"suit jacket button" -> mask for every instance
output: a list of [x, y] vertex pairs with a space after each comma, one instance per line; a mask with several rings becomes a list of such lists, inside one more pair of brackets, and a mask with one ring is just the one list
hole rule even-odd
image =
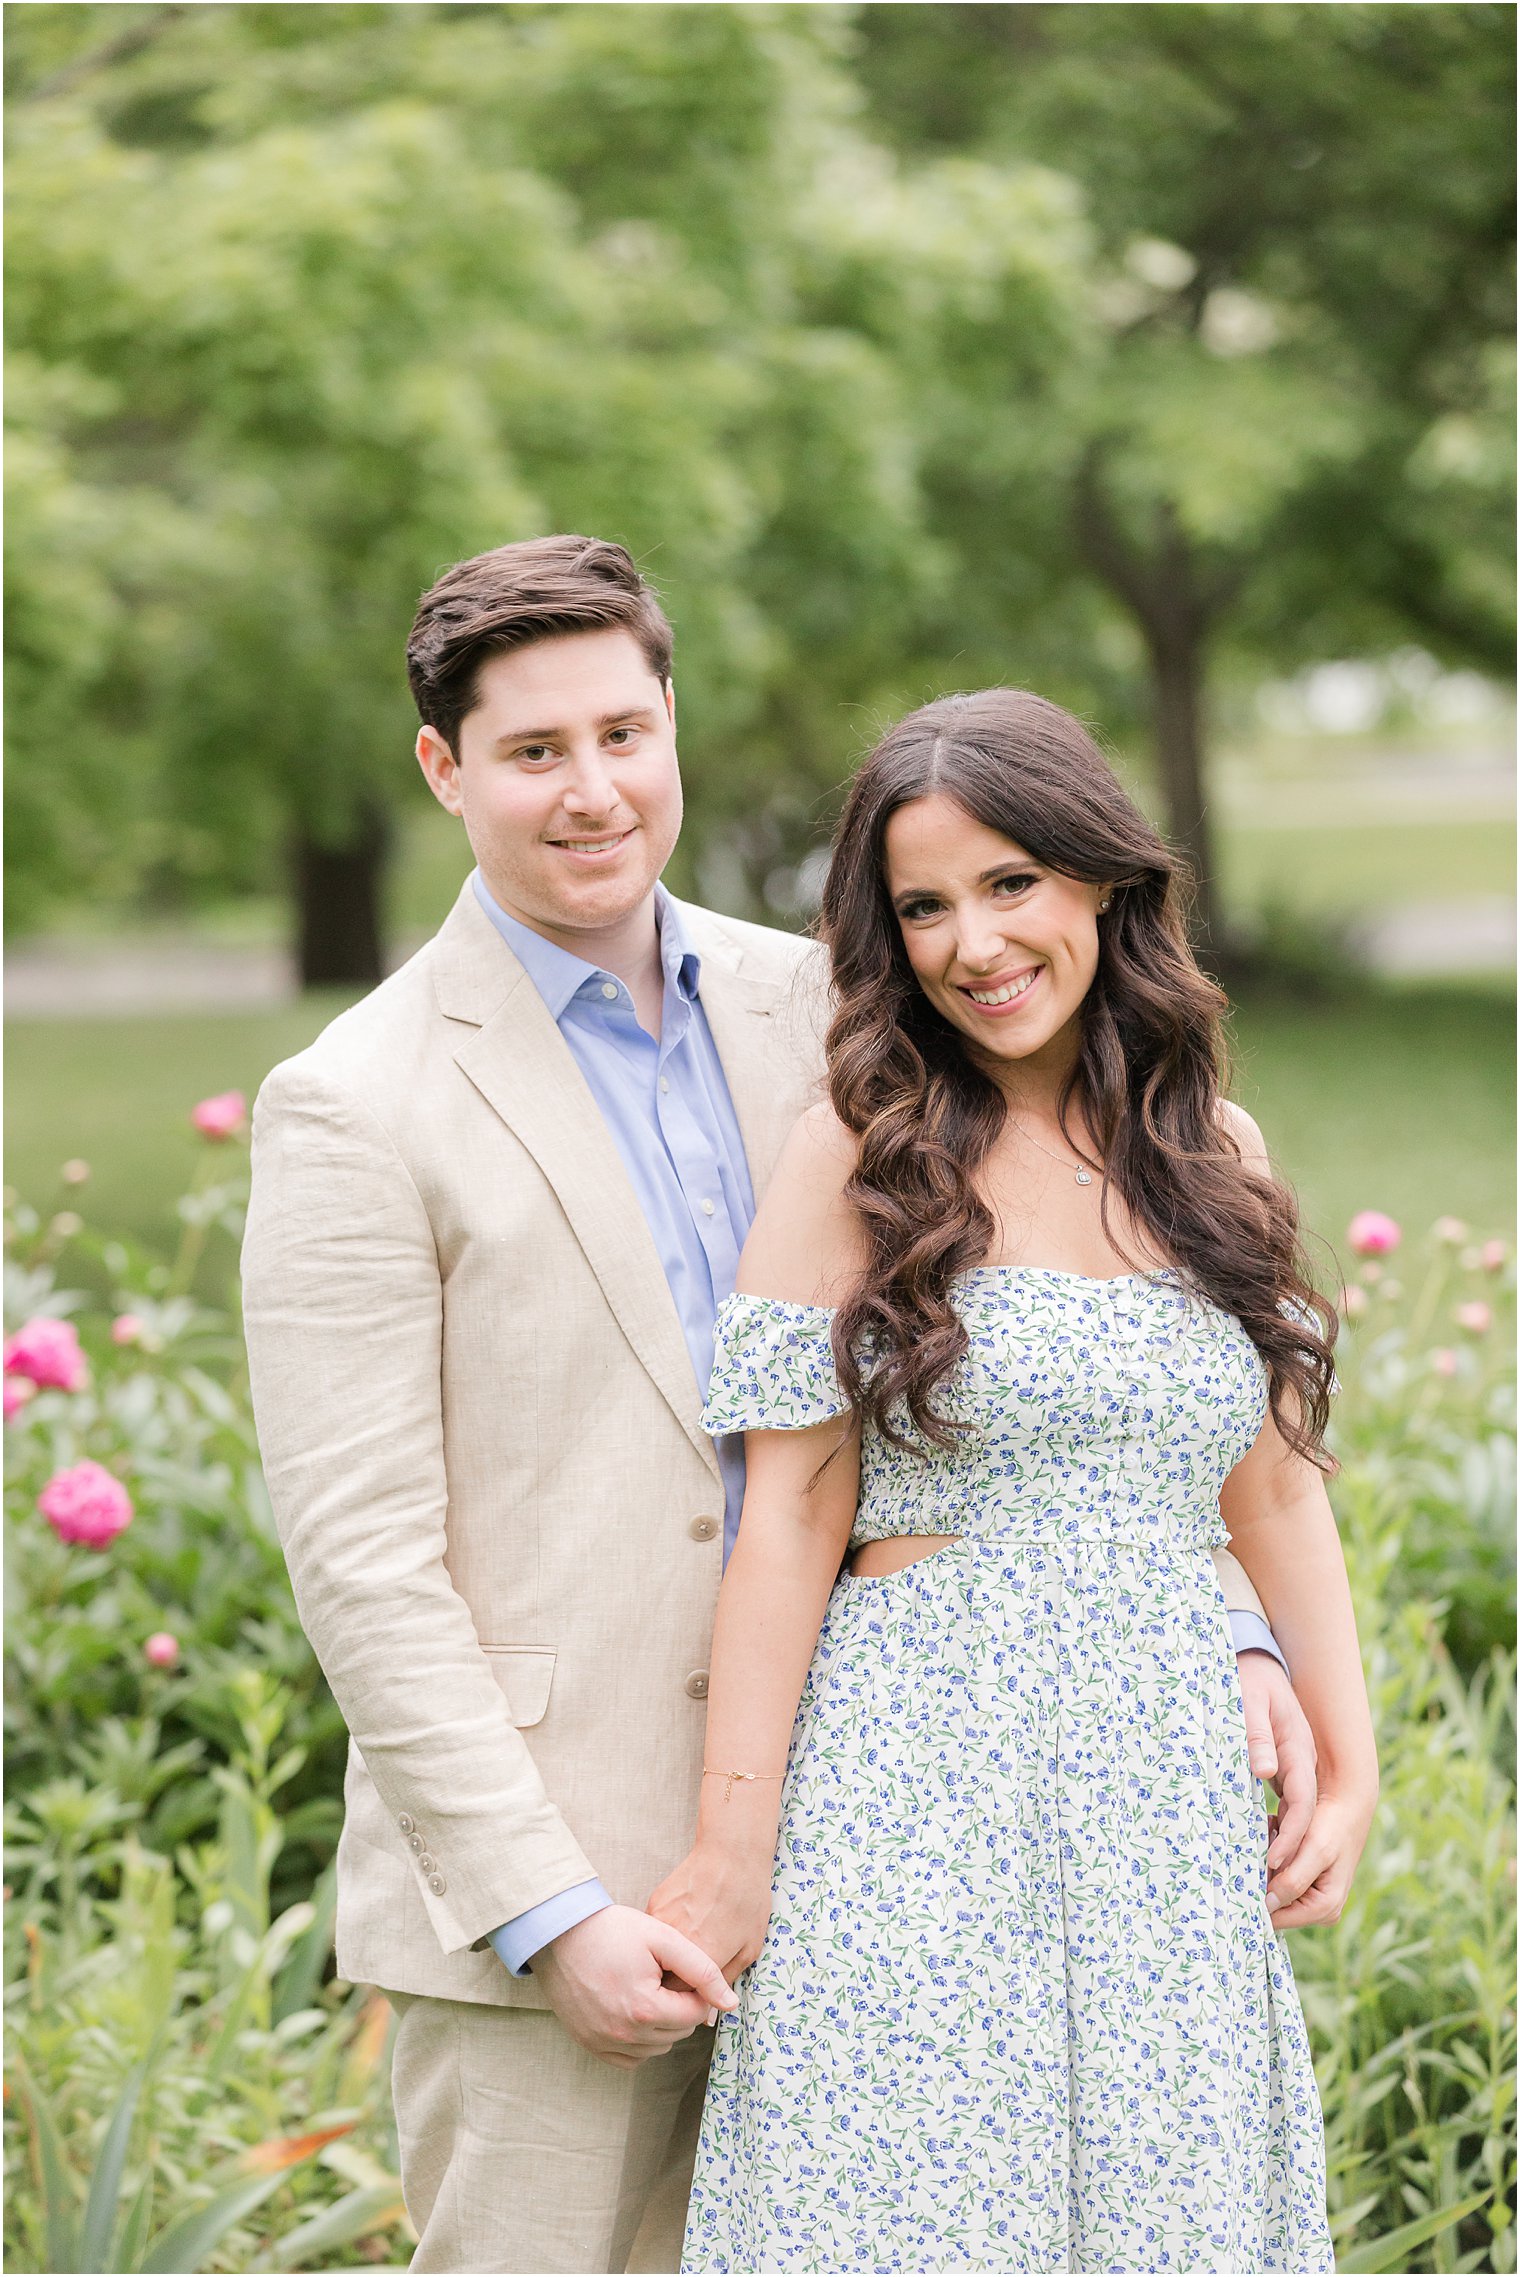
[[709, 1672], [703, 1669], [694, 1671], [685, 1679], [685, 1690], [689, 1696], [695, 1699], [704, 1699], [708, 1696], [709, 1682]]
[[408, 1839], [410, 1849], [415, 1853], [421, 1853], [425, 1847], [423, 1839], [420, 1834], [412, 1833]]
[[436, 1895], [443, 1895], [446, 1889], [446, 1882], [442, 1876], [435, 1873], [429, 1877], [428, 1884], [429, 1889]]
[[712, 1540], [719, 1531], [717, 1520], [709, 1516], [703, 1515], [692, 1519], [688, 1530], [691, 1537], [700, 1542]]
[[405, 1834], [410, 1834], [414, 1829], [415, 1822], [410, 1815], [403, 1813], [398, 1818], [399, 1829]]
[[424, 1852], [419, 1859], [419, 1867], [423, 1872], [428, 1874], [432, 1873], [435, 1867], [435, 1860], [428, 1854]]

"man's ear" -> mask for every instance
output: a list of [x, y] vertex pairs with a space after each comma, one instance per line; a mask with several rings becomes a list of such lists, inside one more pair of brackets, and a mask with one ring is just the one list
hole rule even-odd
[[450, 747], [433, 727], [425, 725], [419, 730], [415, 746], [416, 756], [433, 795], [448, 812], [457, 817], [463, 813], [458, 767]]
[[676, 718], [674, 688], [673, 678], [667, 677], [664, 686], [666, 708], [672, 727], [674, 727]]

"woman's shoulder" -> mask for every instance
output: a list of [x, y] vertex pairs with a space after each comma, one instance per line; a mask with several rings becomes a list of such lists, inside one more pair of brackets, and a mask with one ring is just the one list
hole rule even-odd
[[1243, 1168], [1256, 1175], [1271, 1178], [1273, 1173], [1264, 1136], [1254, 1118], [1236, 1102], [1221, 1098], [1217, 1106], [1217, 1117], [1224, 1134], [1233, 1141]]
[[740, 1293], [800, 1304], [831, 1305], [859, 1272], [862, 1256], [860, 1227], [846, 1190], [858, 1159], [858, 1141], [825, 1100], [800, 1114], [785, 1141], [760, 1204], [741, 1261], [735, 1287]]

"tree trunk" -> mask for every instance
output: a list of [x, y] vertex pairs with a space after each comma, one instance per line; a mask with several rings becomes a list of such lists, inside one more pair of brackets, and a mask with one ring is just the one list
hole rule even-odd
[[1150, 667], [1155, 747], [1169, 837], [1194, 872], [1193, 938], [1197, 949], [1218, 954], [1217, 903], [1212, 830], [1204, 791], [1203, 698], [1208, 643], [1217, 622], [1237, 594], [1243, 572], [1241, 563], [1205, 567], [1187, 536], [1173, 504], [1158, 502], [1146, 543], [1135, 539], [1122, 523], [1104, 483], [1100, 449], [1088, 449], [1078, 469], [1073, 500], [1078, 549], [1090, 567], [1133, 616], [1144, 639]]
[[1193, 930], [1196, 947], [1217, 947], [1213, 827], [1205, 798], [1202, 717], [1204, 662], [1202, 638], [1186, 637], [1148, 645], [1152, 686], [1155, 747], [1159, 777], [1165, 804], [1168, 835], [1174, 847], [1188, 859], [1194, 874]]
[[382, 897], [390, 839], [388, 820], [377, 804], [360, 809], [348, 839], [337, 846], [320, 842], [298, 824], [292, 850], [300, 982], [303, 988], [327, 986], [375, 986], [384, 976]]

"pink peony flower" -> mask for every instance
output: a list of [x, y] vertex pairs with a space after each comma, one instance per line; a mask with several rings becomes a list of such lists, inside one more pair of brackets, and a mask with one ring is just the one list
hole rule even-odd
[[223, 1141], [233, 1137], [245, 1124], [247, 1112], [246, 1101], [242, 1092], [230, 1091], [201, 1100], [191, 1112], [190, 1120], [197, 1131], [209, 1139]]
[[1437, 1242], [1450, 1247], [1459, 1247], [1466, 1241], [1469, 1230], [1465, 1222], [1453, 1216], [1442, 1216], [1436, 1220], [1432, 1228], [1432, 1236]]
[[3, 1412], [5, 1420], [9, 1420], [35, 1396], [37, 1386], [29, 1378], [5, 1373], [3, 1381]]
[[103, 1548], [132, 1521], [134, 1513], [130, 1498], [120, 1481], [98, 1463], [88, 1459], [55, 1474], [38, 1497], [38, 1507], [61, 1540]]
[[88, 1368], [74, 1326], [68, 1321], [40, 1315], [28, 1322], [3, 1345], [3, 1365], [6, 1372], [29, 1378], [39, 1388], [55, 1388], [70, 1392], [81, 1390], [88, 1380]]
[[143, 1325], [139, 1317], [131, 1313], [124, 1313], [114, 1319], [111, 1330], [112, 1342], [119, 1346], [128, 1346], [141, 1341]]
[[1348, 1243], [1357, 1254], [1366, 1257], [1384, 1255], [1396, 1249], [1402, 1240], [1401, 1228], [1392, 1218], [1382, 1212], [1368, 1209], [1357, 1213], [1350, 1222], [1347, 1233]]
[[1444, 1378], [1454, 1377], [1458, 1369], [1458, 1357], [1456, 1352], [1449, 1348], [1439, 1348], [1432, 1351], [1430, 1356], [1431, 1366], [1435, 1374]]
[[1492, 1324], [1492, 1311], [1488, 1304], [1481, 1300], [1470, 1300], [1455, 1307], [1453, 1316], [1460, 1327], [1469, 1333], [1476, 1335], [1486, 1334]]
[[153, 1666], [159, 1668], [169, 1668], [175, 1665], [179, 1656], [179, 1642], [171, 1633], [160, 1631], [152, 1634], [146, 1639], [143, 1649], [145, 1659]]
[[1508, 1250], [1505, 1242], [1495, 1239], [1484, 1243], [1479, 1254], [1479, 1260], [1483, 1269], [1491, 1273], [1497, 1273], [1503, 1270], [1508, 1258]]

